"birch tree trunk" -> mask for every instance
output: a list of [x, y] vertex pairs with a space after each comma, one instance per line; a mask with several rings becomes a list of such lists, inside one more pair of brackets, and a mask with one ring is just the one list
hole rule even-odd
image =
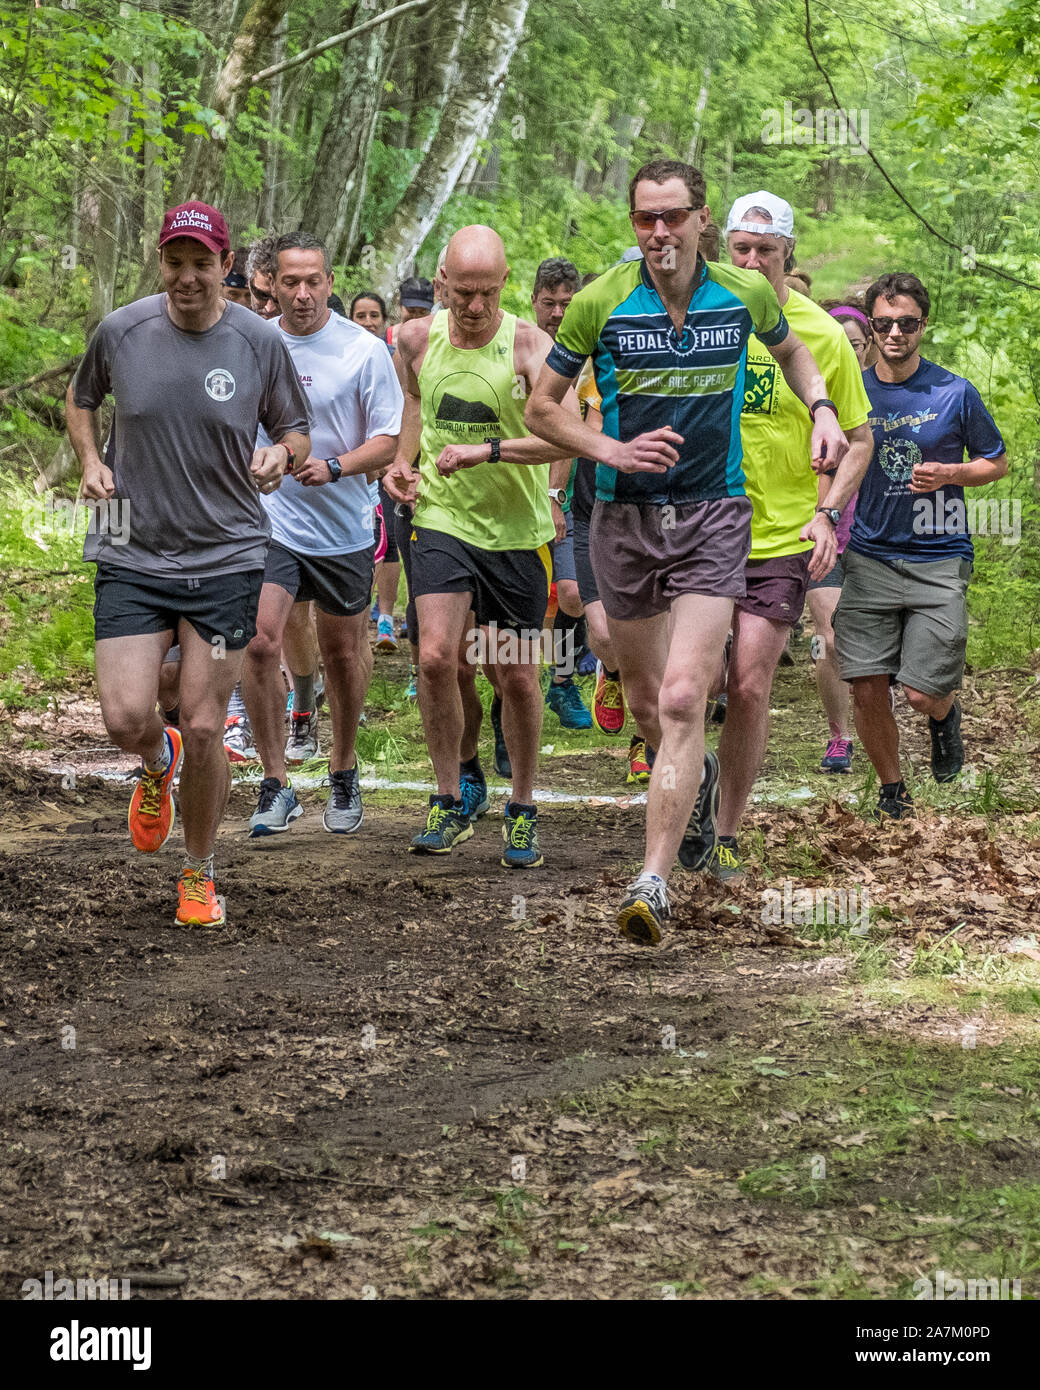
[[499, 86], [504, 82], [512, 58], [523, 31], [529, 0], [482, 0], [469, 6], [471, 36], [464, 41], [460, 56], [460, 72], [428, 150], [394, 214], [373, 244], [377, 266], [376, 288], [389, 295], [413, 262], [414, 258], [470, 161], [478, 142], [487, 136]]

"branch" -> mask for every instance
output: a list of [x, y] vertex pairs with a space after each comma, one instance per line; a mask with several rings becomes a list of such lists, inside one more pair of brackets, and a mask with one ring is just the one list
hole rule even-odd
[[22, 382], [7, 387], [0, 390], [0, 406], [5, 402], [7, 398], [55, 377], [71, 374], [78, 365], [81, 355], [77, 355], [58, 366], [37, 374]]
[[[862, 147], [887, 184], [910, 212], [933, 237], [962, 255], [964, 248], [943, 234], [930, 224], [895, 184], [870, 147], [860, 140]], [[829, 75], [818, 58], [811, 36], [811, 23], [810, 0], [804, 0], [805, 14], [805, 36], [808, 48], [814, 64], [826, 83], [837, 110], [844, 111]], [[994, 266], [976, 260], [973, 268], [984, 272], [1031, 290], [1040, 292], [1040, 285], [1020, 279]]]
[[393, 7], [356, 27], [333, 36], [303, 51], [292, 58], [271, 66], [254, 75], [250, 80], [253, 85], [266, 81], [283, 72], [299, 66], [322, 53], [407, 12], [437, 2], [437, 0], [407, 0], [407, 2]]

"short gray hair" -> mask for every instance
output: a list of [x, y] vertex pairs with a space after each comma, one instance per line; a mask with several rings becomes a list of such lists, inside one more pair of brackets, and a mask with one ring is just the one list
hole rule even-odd
[[270, 235], [255, 242], [250, 246], [246, 263], [246, 277], [251, 283], [258, 271], [269, 278], [273, 278], [278, 260], [271, 250], [278, 239], [275, 235]]
[[271, 257], [273, 268], [270, 272], [261, 266], [261, 270], [265, 273], [273, 275], [277, 273], [278, 257], [282, 251], [296, 249], [321, 251], [323, 261], [324, 273], [329, 276], [332, 272], [331, 260], [326, 244], [312, 234], [300, 231], [281, 235], [272, 239]]

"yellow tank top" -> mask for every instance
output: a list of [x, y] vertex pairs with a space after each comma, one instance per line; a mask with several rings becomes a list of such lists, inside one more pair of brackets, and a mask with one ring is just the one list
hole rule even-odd
[[516, 377], [514, 365], [515, 315], [506, 312], [493, 339], [481, 349], [453, 348], [449, 336], [449, 310], [432, 317], [427, 350], [418, 377], [421, 399], [420, 488], [414, 515], [414, 525], [448, 534], [486, 550], [536, 550], [555, 536], [548, 495], [549, 464], [482, 463], [446, 478], [437, 474], [436, 458], [450, 444], [478, 444], [489, 438], [514, 439], [528, 436], [523, 417], [527, 397], [525, 383]]

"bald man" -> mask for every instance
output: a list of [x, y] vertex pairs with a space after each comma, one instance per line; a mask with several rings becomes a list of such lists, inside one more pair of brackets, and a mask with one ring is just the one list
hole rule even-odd
[[[545, 332], [499, 307], [500, 295], [509, 273], [502, 238], [487, 226], [461, 228], [450, 240], [442, 268], [447, 312], [400, 325], [395, 363], [406, 398], [397, 457], [382, 481], [390, 496], [415, 506], [409, 556], [420, 631], [419, 703], [437, 782], [424, 831], [411, 841], [412, 853], [446, 854], [473, 834], [472, 821], [488, 809], [486, 785], [478, 757], [461, 761], [464, 718], [457, 674], [460, 658], [495, 665], [502, 698], [502, 724], [512, 770], [512, 794], [505, 808], [503, 867], [532, 868], [542, 864], [533, 789], [541, 724], [540, 639], [549, 590], [554, 524], [549, 503], [549, 463], [570, 455], [530, 435], [523, 423], [524, 403], [553, 343]], [[487, 634], [468, 629], [471, 609]], [[573, 391], [568, 406], [579, 415]], [[418, 472], [410, 463], [419, 454]]]

